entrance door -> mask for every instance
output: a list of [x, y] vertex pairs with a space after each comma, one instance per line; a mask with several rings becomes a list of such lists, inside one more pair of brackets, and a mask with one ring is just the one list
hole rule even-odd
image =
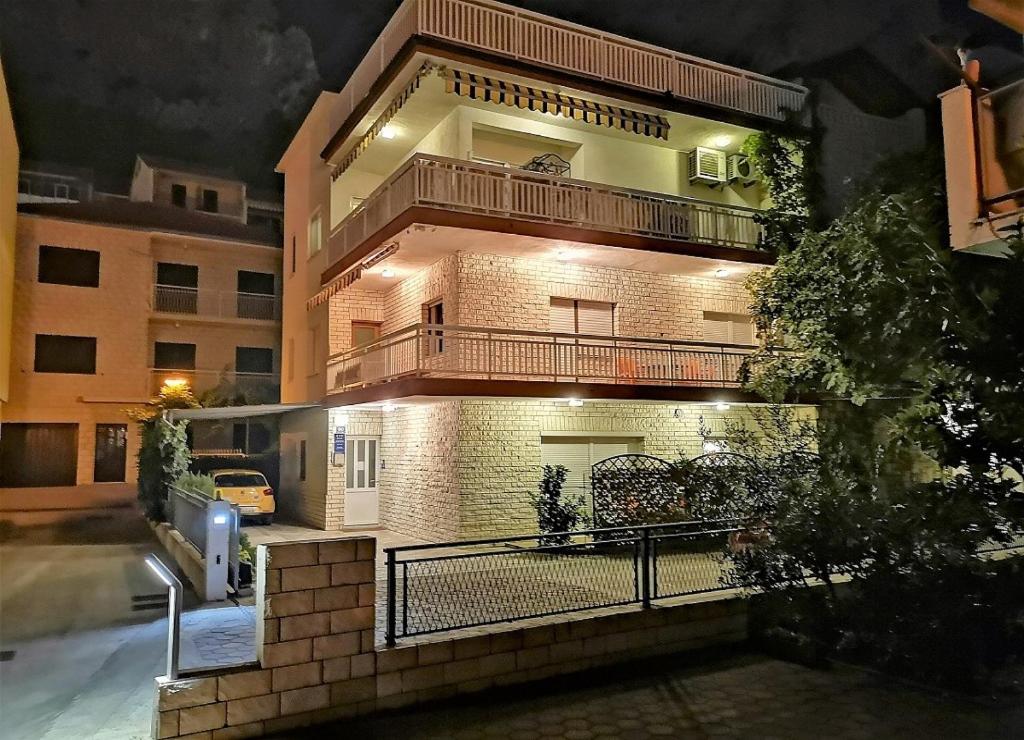
[[126, 470], [126, 448], [127, 426], [123, 424], [101, 424], [96, 427], [94, 470], [94, 481], [98, 483], [103, 482], [125, 482]]
[[348, 437], [346, 444], [346, 486], [344, 516], [344, 525], [349, 526], [365, 526], [378, 524], [379, 437]]
[[77, 424], [54, 424], [8, 423], [4, 422], [0, 431], [0, 487], [61, 486], [72, 486], [76, 484], [77, 457]]

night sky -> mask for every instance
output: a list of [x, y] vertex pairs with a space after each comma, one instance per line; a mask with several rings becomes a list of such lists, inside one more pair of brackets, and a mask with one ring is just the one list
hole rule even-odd
[[[255, 184], [280, 187], [271, 170], [319, 89], [339, 89], [396, 7], [393, 0], [0, 0], [0, 48], [12, 97], [24, 157], [94, 168], [102, 189], [124, 189], [135, 152], [144, 151], [230, 167]], [[927, 104], [955, 81], [953, 74], [921, 41], [926, 37], [947, 48], [965, 42], [973, 48], [989, 46], [990, 71], [1002, 73], [1018, 64], [1021, 38], [967, 8], [963, 0], [530, 0], [511, 4], [768, 74], [787, 67], [811, 65], [851, 49], [863, 49], [879, 59]]]

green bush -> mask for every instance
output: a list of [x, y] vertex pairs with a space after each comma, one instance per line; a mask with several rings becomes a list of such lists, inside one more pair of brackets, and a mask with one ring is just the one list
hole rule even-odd
[[190, 458], [186, 437], [187, 420], [171, 424], [158, 415], [141, 422], [142, 432], [141, 446], [138, 455], [138, 499], [146, 516], [153, 521], [162, 522], [166, 520], [165, 506], [170, 486], [188, 470]]
[[543, 476], [539, 486], [539, 492], [533, 496], [533, 502], [538, 514], [538, 529], [545, 534], [557, 533], [557, 536], [542, 537], [540, 541], [542, 545], [554, 545], [567, 544], [570, 540], [569, 535], [563, 533], [576, 530], [585, 519], [583, 512], [583, 501], [578, 498], [563, 497], [563, 488], [568, 470], [563, 466], [544, 465]]
[[209, 475], [186, 472], [174, 481], [174, 486], [187, 492], [205, 496], [209, 498], [216, 498], [214, 479]]

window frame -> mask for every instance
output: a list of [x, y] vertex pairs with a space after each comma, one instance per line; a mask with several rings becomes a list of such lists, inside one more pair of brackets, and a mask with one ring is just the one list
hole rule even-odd
[[[39, 244], [37, 252], [37, 268], [36, 279], [39, 284], [58, 285], [73, 287], [96, 288], [100, 287], [102, 264], [102, 254], [99, 250], [44, 244]], [[87, 254], [90, 260], [95, 259], [95, 276], [93, 281], [91, 272], [89, 281], [77, 281], [57, 280], [52, 274], [46, 276], [52, 279], [44, 279], [44, 271], [50, 274], [53, 270], [53, 266], [49, 264], [50, 259], [62, 261], [57, 253], [64, 253], [65, 258], [71, 255], [67, 253], [77, 253], [76, 259], [84, 259]], [[48, 265], [44, 269], [44, 262]]]
[[[35, 334], [33, 349], [33, 373], [45, 374], [88, 375], [97, 375], [98, 342], [97, 337], [92, 337], [73, 335], [45, 334]], [[56, 369], [56, 366], [51, 366], [52, 369], [41, 368], [40, 357], [40, 339], [56, 339], [85, 340], [80, 346], [85, 347], [91, 339], [91, 361], [89, 370], [63, 369]], [[55, 356], [68, 357], [70, 353], [66, 347], [61, 351], [56, 347], [50, 347]]]
[[[323, 248], [323, 225], [322, 210], [319, 206], [310, 215], [307, 225], [307, 259], [311, 259], [321, 252]], [[314, 250], [314, 241], [313, 236], [315, 232], [316, 236], [316, 247]], [[314, 222], [317, 228], [314, 231]]]
[[[171, 202], [172, 206], [185, 209], [187, 207], [188, 199], [187, 186], [181, 183], [171, 183], [170, 192]], [[180, 193], [180, 202], [178, 202], [178, 196]]]

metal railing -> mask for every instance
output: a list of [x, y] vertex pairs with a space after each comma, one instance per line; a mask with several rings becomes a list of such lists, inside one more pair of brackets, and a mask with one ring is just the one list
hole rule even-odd
[[587, 382], [638, 385], [676, 385], [723, 388], [739, 386], [738, 373], [745, 358], [755, 349], [750, 346], [689, 341], [515, 330], [449, 325], [418, 324], [384, 336], [374, 343], [328, 357], [328, 389], [334, 392], [409, 377], [426, 377], [503, 380]]
[[1024, 209], [1024, 78], [1016, 82], [978, 96], [976, 105], [980, 168], [983, 202], [994, 211], [1005, 212], [1017, 209]]
[[203, 370], [162, 368], [151, 368], [148, 393], [155, 394], [170, 380], [185, 380], [195, 393], [215, 388], [223, 383], [227, 383], [242, 391], [272, 391], [280, 382], [276, 373], [255, 373], [220, 370]]
[[574, 532], [563, 535], [538, 535], [386, 548], [386, 607], [385, 634], [388, 645], [394, 645], [398, 638], [599, 608], [638, 604], [648, 607], [657, 599], [735, 588], [729, 557], [734, 535], [741, 531], [733, 521], [724, 522], [691, 522]]
[[784, 120], [788, 110], [800, 110], [808, 92], [803, 86], [625, 38], [536, 13], [485, 0], [406, 0], [397, 10], [339, 93], [340, 107], [334, 119], [346, 120], [361, 102], [407, 41], [416, 35], [428, 37], [506, 57], [628, 87], [746, 113], [773, 120]]
[[329, 258], [332, 263], [347, 254], [407, 209], [418, 205], [468, 213], [489, 215], [676, 241], [755, 249], [764, 243], [763, 227], [754, 221], [755, 209], [645, 191], [418, 153], [366, 198], [364, 202], [333, 229], [328, 242]]
[[280, 321], [281, 304], [280, 298], [275, 295], [232, 291], [206, 291], [188, 287], [154, 284], [153, 289], [153, 311], [161, 313], [183, 314], [204, 317], [274, 321]]

